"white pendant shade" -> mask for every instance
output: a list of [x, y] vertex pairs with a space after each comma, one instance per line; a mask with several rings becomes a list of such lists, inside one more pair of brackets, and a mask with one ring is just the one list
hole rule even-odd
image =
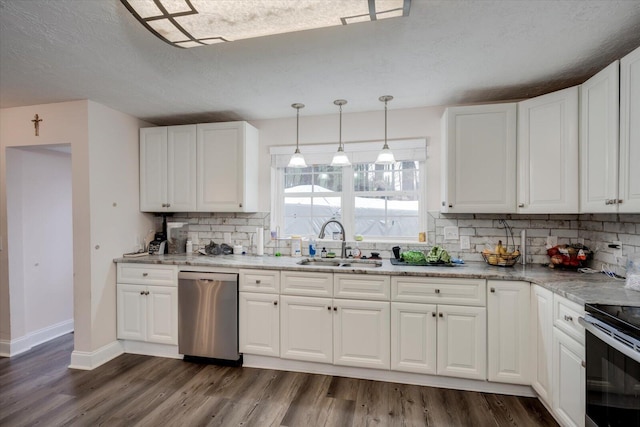
[[293, 168], [304, 168], [308, 167], [303, 156], [297, 149], [296, 152], [292, 155], [288, 165], [288, 167]]
[[331, 164], [331, 166], [338, 167], [344, 166], [348, 166], [351, 164], [345, 152], [341, 150], [338, 150], [334, 155]]
[[396, 162], [395, 159], [393, 152], [385, 145], [385, 146], [379, 153], [377, 158], [375, 162], [377, 164], [393, 164]]

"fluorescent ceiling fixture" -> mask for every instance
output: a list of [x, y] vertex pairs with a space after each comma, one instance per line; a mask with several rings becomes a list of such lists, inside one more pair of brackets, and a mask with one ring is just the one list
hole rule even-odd
[[347, 25], [360, 22], [366, 22], [409, 15], [411, 0], [120, 0], [130, 12], [149, 30], [162, 40], [177, 47], [186, 48], [231, 41], [340, 25]]

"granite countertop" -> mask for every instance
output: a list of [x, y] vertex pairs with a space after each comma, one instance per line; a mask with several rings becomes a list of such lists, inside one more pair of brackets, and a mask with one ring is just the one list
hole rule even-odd
[[301, 258], [291, 257], [232, 255], [208, 256], [179, 254], [181, 255], [151, 255], [134, 258], [117, 258], [114, 262], [178, 265], [184, 270], [186, 266], [237, 268], [275, 269], [279, 270], [336, 272], [362, 274], [418, 276], [528, 281], [542, 286], [579, 304], [592, 303], [640, 306], [640, 292], [624, 289], [625, 281], [610, 278], [601, 273], [587, 274], [571, 271], [560, 271], [537, 265], [524, 265], [518, 264], [512, 267], [498, 267], [479, 262], [470, 262], [456, 267], [440, 267], [402, 266], [392, 265], [389, 260], [382, 260], [382, 267], [364, 269], [356, 267], [308, 266], [297, 265]]

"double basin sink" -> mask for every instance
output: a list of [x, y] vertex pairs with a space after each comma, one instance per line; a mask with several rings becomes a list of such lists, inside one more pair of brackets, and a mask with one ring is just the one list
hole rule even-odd
[[378, 268], [382, 266], [382, 260], [353, 259], [325, 258], [305, 258], [297, 262], [297, 265], [315, 267], [322, 266], [329, 267], [351, 269], [367, 269]]

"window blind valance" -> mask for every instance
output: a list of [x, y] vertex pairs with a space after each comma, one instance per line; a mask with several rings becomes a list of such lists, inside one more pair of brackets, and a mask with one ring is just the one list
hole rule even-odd
[[[425, 161], [427, 157], [427, 142], [426, 138], [416, 138], [414, 139], [388, 140], [389, 147], [393, 151], [396, 161]], [[383, 145], [384, 141], [373, 141], [370, 142], [345, 143], [344, 150], [348, 157], [351, 163], [374, 163]], [[338, 142], [331, 144], [321, 144], [301, 145], [300, 150], [304, 157], [307, 165], [322, 164], [330, 164], [335, 153], [338, 147]], [[275, 146], [270, 148], [270, 152], [272, 160], [272, 167], [281, 168], [287, 167], [291, 156], [295, 150], [295, 145], [287, 146]]]

